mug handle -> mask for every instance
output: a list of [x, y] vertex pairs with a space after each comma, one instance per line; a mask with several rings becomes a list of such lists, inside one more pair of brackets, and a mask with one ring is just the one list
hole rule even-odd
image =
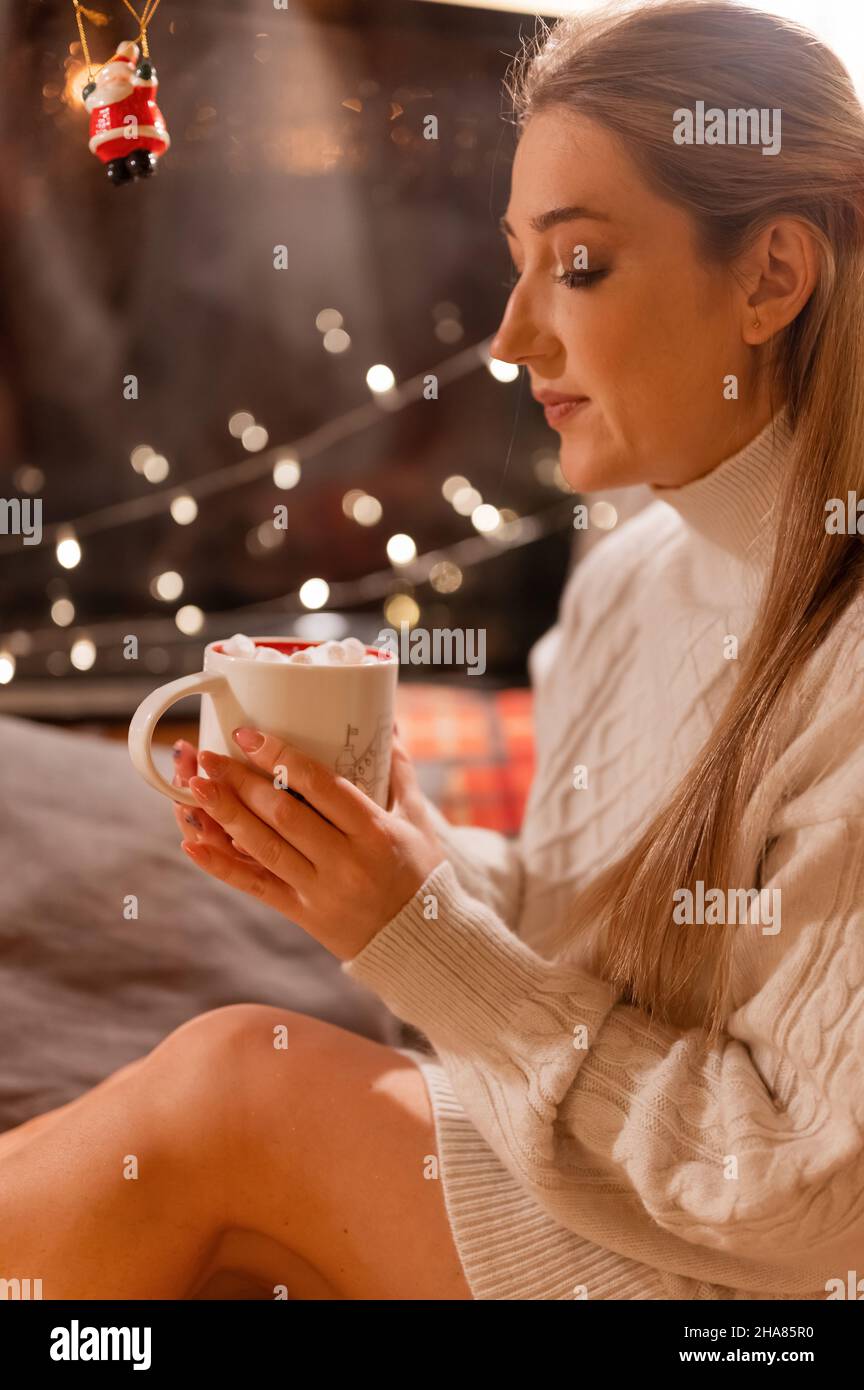
[[153, 788], [177, 802], [192, 806], [200, 805], [188, 789], [176, 787], [169, 783], [156, 768], [152, 755], [152, 737], [159, 720], [174, 703], [191, 694], [215, 694], [225, 686], [225, 676], [204, 671], [175, 680], [158, 688], [145, 698], [134, 713], [129, 727], [128, 744], [131, 761], [138, 772]]

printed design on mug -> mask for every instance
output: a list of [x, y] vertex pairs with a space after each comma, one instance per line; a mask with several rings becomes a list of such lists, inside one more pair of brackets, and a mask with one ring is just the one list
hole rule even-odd
[[380, 787], [386, 775], [387, 732], [391, 722], [387, 716], [380, 716], [377, 722], [376, 731], [364, 750], [358, 754], [354, 741], [360, 730], [349, 722], [346, 726], [345, 743], [337, 758], [334, 771], [374, 799], [376, 788]]

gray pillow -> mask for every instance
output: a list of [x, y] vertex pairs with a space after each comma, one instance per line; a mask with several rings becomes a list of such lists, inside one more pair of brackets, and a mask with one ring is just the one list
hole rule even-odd
[[[293, 923], [203, 874], [183, 855], [169, 802], [142, 782], [131, 766], [125, 744], [0, 716], [0, 1131], [67, 1101], [148, 1050], [182, 1022], [206, 1010], [234, 1002], [264, 1002], [312, 1015], [382, 1042], [401, 1045], [401, 1027], [384, 1005], [341, 972], [338, 961]], [[124, 900], [132, 894], [138, 899], [138, 920], [124, 919]], [[162, 771], [170, 768], [170, 753], [162, 751]]]

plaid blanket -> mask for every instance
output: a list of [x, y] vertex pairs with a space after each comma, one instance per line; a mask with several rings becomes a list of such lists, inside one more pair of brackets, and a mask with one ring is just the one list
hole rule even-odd
[[531, 690], [476, 691], [440, 686], [405, 684], [399, 688], [397, 711], [398, 730], [416, 764], [423, 789], [452, 823], [482, 826], [507, 834], [518, 833], [534, 767]]

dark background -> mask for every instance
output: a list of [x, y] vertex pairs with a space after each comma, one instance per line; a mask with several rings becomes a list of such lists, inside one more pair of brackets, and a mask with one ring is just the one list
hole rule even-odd
[[[154, 681], [199, 668], [202, 644], [229, 631], [290, 632], [297, 588], [310, 575], [327, 578], [353, 631], [365, 637], [381, 630], [388, 591], [414, 594], [422, 625], [486, 628], [489, 681], [524, 683], [527, 647], [551, 623], [571, 550], [573, 497], [552, 475], [558, 447], [523, 376], [509, 384], [493, 380], [481, 356], [432, 400], [417, 399], [398, 410], [374, 402], [364, 377], [372, 363], [388, 363], [400, 383], [458, 357], [493, 334], [506, 299], [510, 260], [496, 224], [506, 206], [515, 140], [501, 79], [534, 18], [403, 0], [293, 0], [287, 13], [262, 0], [162, 0], [149, 35], [172, 145], [153, 180], [115, 189], [87, 148], [87, 115], [70, 90], [82, 63], [71, 0], [23, 0], [3, 7], [2, 204], [2, 358], [0, 362], [0, 496], [42, 496], [45, 539], [37, 548], [0, 535], [0, 646], [16, 654], [16, 676], [0, 690], [0, 710], [76, 718], [98, 708], [125, 713]], [[260, 474], [200, 495], [197, 521], [178, 527], [166, 512], [90, 531], [84, 517], [118, 503], [202, 487], [205, 475], [245, 460]], [[543, 518], [541, 538], [525, 545], [484, 539], [442, 496], [441, 484], [461, 473], [495, 506]], [[439, 595], [421, 575], [390, 567], [384, 547], [393, 532], [409, 532], [421, 554], [471, 539], [484, 562], [466, 565], [458, 591]], [[300, 485], [283, 493], [270, 478], [271, 451], [372, 402], [373, 424], [304, 459]], [[119, 0], [93, 0], [112, 23], [86, 30], [97, 65], [136, 27]], [[268, 453], [249, 454], [226, 427], [237, 410], [248, 410], [269, 433]], [[65, 572], [56, 561], [51, 527], [75, 519], [84, 554], [77, 568]], [[382, 521], [366, 528], [345, 516], [341, 499], [351, 487], [370, 492], [383, 504]], [[315, 318], [324, 307], [340, 310], [352, 345], [340, 356], [325, 352]], [[155, 487], [130, 466], [130, 451], [143, 442], [169, 459], [171, 474]], [[253, 537], [278, 502], [289, 507], [283, 544], [264, 550]], [[163, 570], [179, 570], [186, 586], [176, 604], [152, 598], [150, 580]], [[91, 671], [73, 671], [65, 654], [79, 636], [92, 636], [99, 649]], [[208, 623], [194, 638], [178, 633], [172, 613], [189, 602], [203, 608]], [[73, 627], [54, 626], [49, 606], [63, 595], [76, 605]], [[119, 636], [138, 634], [143, 660], [124, 662]], [[423, 119], [437, 115], [439, 140], [423, 139]], [[137, 375], [139, 399], [124, 400], [123, 378]], [[404, 676], [460, 678], [460, 672], [420, 669]], [[273, 269], [275, 245], [287, 246], [288, 269]]]

